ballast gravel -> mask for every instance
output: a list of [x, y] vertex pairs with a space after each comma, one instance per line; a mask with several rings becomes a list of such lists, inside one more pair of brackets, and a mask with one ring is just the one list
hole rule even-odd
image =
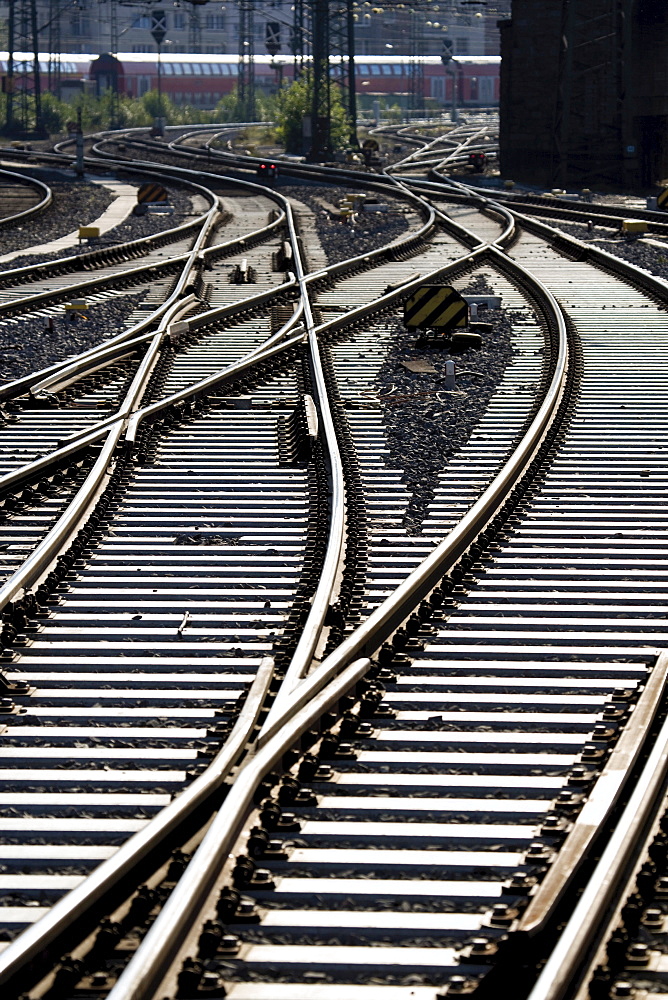
[[[405, 470], [403, 481], [412, 495], [402, 524], [408, 534], [419, 534], [442, 473], [453, 455], [464, 446], [483, 415], [489, 401], [502, 378], [513, 352], [511, 344], [512, 316], [502, 309], [482, 311], [478, 319], [493, 325], [491, 333], [484, 334], [481, 348], [454, 353], [443, 346], [417, 346], [417, 332], [407, 330], [397, 314], [387, 321], [394, 328], [395, 340], [380, 371], [376, 385], [386, 424], [386, 442], [389, 449], [388, 464]], [[367, 236], [330, 219], [328, 213], [318, 207], [318, 198], [333, 203], [348, 192], [343, 188], [295, 188], [288, 191], [291, 197], [307, 202], [316, 214], [317, 231], [324, 251], [330, 264], [372, 248]], [[373, 245], [385, 246], [407, 230], [406, 220], [401, 218], [402, 228], [398, 229], [396, 221], [380, 214], [373, 217]], [[471, 294], [494, 294], [493, 275], [483, 273], [473, 274], [461, 291]], [[454, 361], [457, 373], [456, 391], [446, 390], [446, 361]], [[405, 362], [428, 362], [436, 372], [415, 373], [406, 369]]]
[[[0, 229], [0, 255], [28, 248], [38, 244], [44, 244], [60, 238], [73, 231], [74, 226], [88, 224], [101, 215], [114, 199], [110, 191], [101, 185], [73, 179], [72, 181], [47, 181], [53, 193], [53, 200], [50, 206], [38, 215], [28, 218], [18, 226]], [[13, 261], [0, 265], [4, 269], [17, 266]], [[29, 257], [27, 262], [36, 262], [38, 258]]]
[[340, 186], [294, 185], [280, 185], [280, 193], [307, 204], [315, 214], [316, 229], [329, 263], [337, 263], [354, 256], [387, 246], [407, 231], [408, 226], [404, 213], [404, 204], [398, 200], [371, 192], [371, 196], [388, 205], [389, 212], [358, 212], [353, 223], [343, 221], [331, 212], [345, 196], [359, 193], [359, 189]]
[[[480, 420], [512, 357], [511, 334], [513, 316], [502, 309], [486, 311], [479, 317], [493, 326], [492, 332], [483, 334], [482, 347], [459, 353], [436, 346], [417, 347], [415, 331], [406, 331], [399, 316], [393, 319], [396, 340], [379, 374], [378, 385], [385, 421], [389, 463], [406, 470], [403, 480], [412, 496], [402, 523], [408, 534], [419, 534], [442, 473], [453, 455], [464, 446]], [[468, 282], [462, 292], [473, 294], [490, 294], [494, 291], [486, 274], [478, 274]], [[427, 361], [437, 370], [433, 373], [411, 373], [404, 366], [405, 361]], [[455, 361], [456, 390], [446, 390], [446, 361]]]
[[[55, 253], [42, 255], [27, 255], [19, 257], [0, 265], [0, 270], [9, 270], [48, 261], [53, 261], [130, 241], [139, 239], [174, 228], [188, 221], [193, 215], [191, 198], [187, 191], [170, 188], [170, 203], [174, 209], [173, 214], [150, 214], [139, 216], [131, 214], [115, 227], [104, 234], [97, 240], [76, 245]], [[32, 231], [31, 237], [23, 242], [20, 247], [4, 247], [5, 233], [0, 234], [0, 246], [4, 253], [42, 243], [47, 243], [73, 231], [73, 220], [77, 220], [74, 225], [86, 215], [88, 223], [94, 221], [105, 209], [112, 199], [102, 206], [99, 211], [84, 212], [79, 207], [75, 193], [70, 192], [69, 198], [74, 198], [74, 203], [68, 203], [68, 198], [63, 201], [62, 213], [69, 212], [64, 230], [53, 235], [42, 235], [39, 229]], [[41, 215], [33, 223], [37, 226]], [[98, 184], [89, 187], [98, 188]], [[98, 190], [107, 191], [103, 187]]]
[[618, 237], [614, 230], [597, 226], [590, 232], [585, 225], [554, 220], [548, 223], [555, 228], [584, 242], [593, 244], [601, 249], [664, 279], [668, 279], [668, 240], [664, 248], [646, 243], [642, 237]]
[[83, 352], [121, 331], [128, 317], [144, 296], [145, 292], [123, 295], [92, 306], [85, 319], [79, 316], [73, 321], [64, 313], [54, 318], [51, 328], [44, 317], [29, 316], [24, 319], [0, 321], [0, 381], [4, 383], [16, 379]]

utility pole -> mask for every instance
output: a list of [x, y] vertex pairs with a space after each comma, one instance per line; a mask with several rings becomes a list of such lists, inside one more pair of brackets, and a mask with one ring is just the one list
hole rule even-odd
[[49, 0], [48, 41], [49, 60], [48, 65], [48, 90], [60, 99], [61, 67], [61, 0]]
[[[110, 41], [109, 52], [116, 60], [118, 49], [119, 34], [118, 23], [118, 6], [113, 0], [108, 5], [110, 20]], [[110, 90], [111, 112], [111, 128], [113, 129], [118, 127], [120, 123], [120, 99], [118, 81], [117, 64], [114, 63], [116, 70]]]
[[315, 163], [332, 158], [330, 111], [329, 36], [329, 0], [311, 0], [312, 22], [312, 64], [313, 68], [312, 87], [312, 112], [311, 116], [312, 142], [308, 158]]
[[420, 56], [423, 50], [423, 18], [421, 13], [412, 9], [409, 11], [410, 37], [409, 78], [409, 106], [412, 111], [424, 110], [424, 70]]
[[296, 80], [303, 74], [304, 52], [304, 0], [294, 0], [293, 9], [293, 25], [291, 35], [291, 50], [294, 57], [294, 72], [293, 79]]
[[162, 92], [161, 55], [161, 46], [167, 33], [166, 14], [164, 10], [152, 10], [152, 24], [151, 33], [153, 38], [156, 43], [158, 56], [157, 65], [158, 103], [158, 118], [155, 124], [158, 135], [162, 136], [164, 133], [164, 122]]
[[250, 122], [256, 119], [254, 68], [254, 33], [253, 0], [239, 0], [239, 56], [238, 79], [238, 93], [239, 111], [243, 120]]
[[[5, 79], [6, 113], [4, 129], [5, 134], [44, 135], [41, 105], [41, 83], [40, 76], [36, 0], [9, 0], [8, 21], [8, 50], [7, 71]], [[15, 52], [32, 53], [32, 59], [15, 59]]]
[[346, 27], [347, 45], [348, 111], [350, 122], [350, 143], [355, 147], [359, 147], [357, 132], [357, 111], [355, 65], [355, 41], [353, 7], [354, 0], [346, 0]]
[[452, 102], [451, 119], [454, 124], [458, 121], [458, 96], [457, 91], [458, 85], [457, 70], [457, 66], [452, 57], [453, 43], [451, 39], [445, 39], [442, 46], [441, 60], [447, 73], [452, 73]]
[[197, 53], [201, 52], [202, 47], [201, 24], [199, 7], [206, 4], [208, 0], [187, 0], [190, 5], [189, 24], [188, 43], [190, 52]]

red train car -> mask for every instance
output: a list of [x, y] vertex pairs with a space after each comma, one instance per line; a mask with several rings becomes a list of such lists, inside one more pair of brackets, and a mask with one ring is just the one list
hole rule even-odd
[[[178, 103], [186, 103], [205, 108], [213, 108], [220, 97], [234, 90], [238, 77], [238, 57], [234, 54], [168, 54], [161, 58], [162, 91]], [[500, 57], [490, 56], [461, 56], [451, 61], [447, 74], [439, 57], [431, 56], [418, 59], [424, 97], [433, 98], [438, 104], [448, 103], [452, 100], [453, 68], [457, 76], [458, 100], [462, 106], [489, 107], [498, 105]], [[99, 93], [112, 86], [130, 97], [138, 97], [157, 86], [157, 54], [131, 53], [114, 57], [107, 55], [93, 57], [90, 66], [90, 75]], [[411, 90], [411, 77], [413, 70], [409, 57], [395, 56], [360, 56], [356, 61], [357, 93], [371, 97], [384, 97], [404, 102]], [[268, 92], [275, 91], [280, 84], [293, 78], [294, 64], [292, 57], [257, 55], [254, 61], [255, 85]], [[333, 58], [330, 71], [333, 81], [344, 80], [345, 68], [339, 58]]]
[[[406, 105], [415, 80], [421, 81], [424, 98], [433, 98], [437, 104], [448, 104], [452, 99], [453, 69], [457, 79], [458, 103], [464, 107], [491, 107], [498, 104], [500, 56], [460, 56], [453, 59], [446, 70], [437, 56], [426, 56], [412, 61], [408, 56], [366, 55], [356, 59], [356, 85], [358, 94]], [[109, 55], [61, 54], [60, 59], [60, 92], [63, 97], [81, 90], [100, 94], [111, 88], [134, 99], [157, 87], [157, 53], [120, 53], [116, 57]], [[233, 91], [238, 81], [238, 56], [234, 54], [186, 54], [168, 53], [161, 56], [162, 89], [174, 102], [212, 109], [221, 97]], [[294, 62], [291, 56], [256, 55], [254, 61], [255, 84], [265, 92], [273, 92], [283, 83], [293, 79]], [[39, 63], [43, 90], [52, 89], [54, 61], [48, 54], [40, 54]], [[345, 68], [340, 57], [331, 57], [331, 74], [333, 81], [345, 82]], [[16, 53], [14, 59], [28, 69], [32, 67], [32, 55]], [[7, 73], [7, 53], [0, 52], [0, 77]], [[415, 63], [420, 69], [415, 75]]]

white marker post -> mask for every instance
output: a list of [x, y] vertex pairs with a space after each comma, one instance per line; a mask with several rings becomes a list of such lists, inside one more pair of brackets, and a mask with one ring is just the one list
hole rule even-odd
[[446, 361], [445, 370], [446, 368], [445, 381], [445, 390], [456, 390], [455, 373], [455, 361]]

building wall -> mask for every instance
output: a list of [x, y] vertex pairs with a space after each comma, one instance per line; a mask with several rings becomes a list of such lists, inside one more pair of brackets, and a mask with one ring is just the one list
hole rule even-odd
[[[417, 53], [425, 55], [440, 55], [445, 37], [454, 41], [454, 55], [498, 54], [497, 18], [509, 12], [510, 0], [490, 1], [482, 14], [460, 0], [442, 0], [434, 4], [436, 12], [412, 15], [407, 7], [385, 6], [379, 1], [379, 7], [361, 8], [355, 27], [357, 54], [410, 54], [417, 40]], [[192, 49], [189, 25], [191, 5], [187, 2], [178, 8], [170, 1], [125, 6], [115, 0], [79, 0], [76, 8], [65, 0], [60, 0], [60, 52], [101, 54], [111, 50], [111, 7], [116, 7], [119, 34], [118, 51], [139, 52], [156, 52], [156, 46], [150, 33], [152, 8], [165, 10], [168, 33], [162, 48], [166, 52], [188, 52]], [[239, 46], [239, 14], [237, 0], [211, 1], [198, 9], [202, 53], [237, 53]], [[256, 0], [254, 20], [254, 44], [256, 53], [265, 53], [265, 29], [267, 21], [280, 21], [282, 52], [289, 53], [290, 31], [293, 16], [291, 0]], [[48, 24], [56, 0], [37, 0], [40, 26]], [[50, 30], [46, 26], [40, 33], [40, 50], [49, 51]], [[342, 33], [332, 30], [332, 44], [337, 52], [342, 44]], [[0, 23], [7, 18], [8, 1], [0, 0]], [[411, 17], [417, 30], [411, 31]]]
[[652, 0], [553, 0], [514, 0], [512, 21], [502, 26], [501, 119], [501, 169], [504, 176], [546, 187], [556, 186], [648, 188], [668, 174], [668, 8]]

